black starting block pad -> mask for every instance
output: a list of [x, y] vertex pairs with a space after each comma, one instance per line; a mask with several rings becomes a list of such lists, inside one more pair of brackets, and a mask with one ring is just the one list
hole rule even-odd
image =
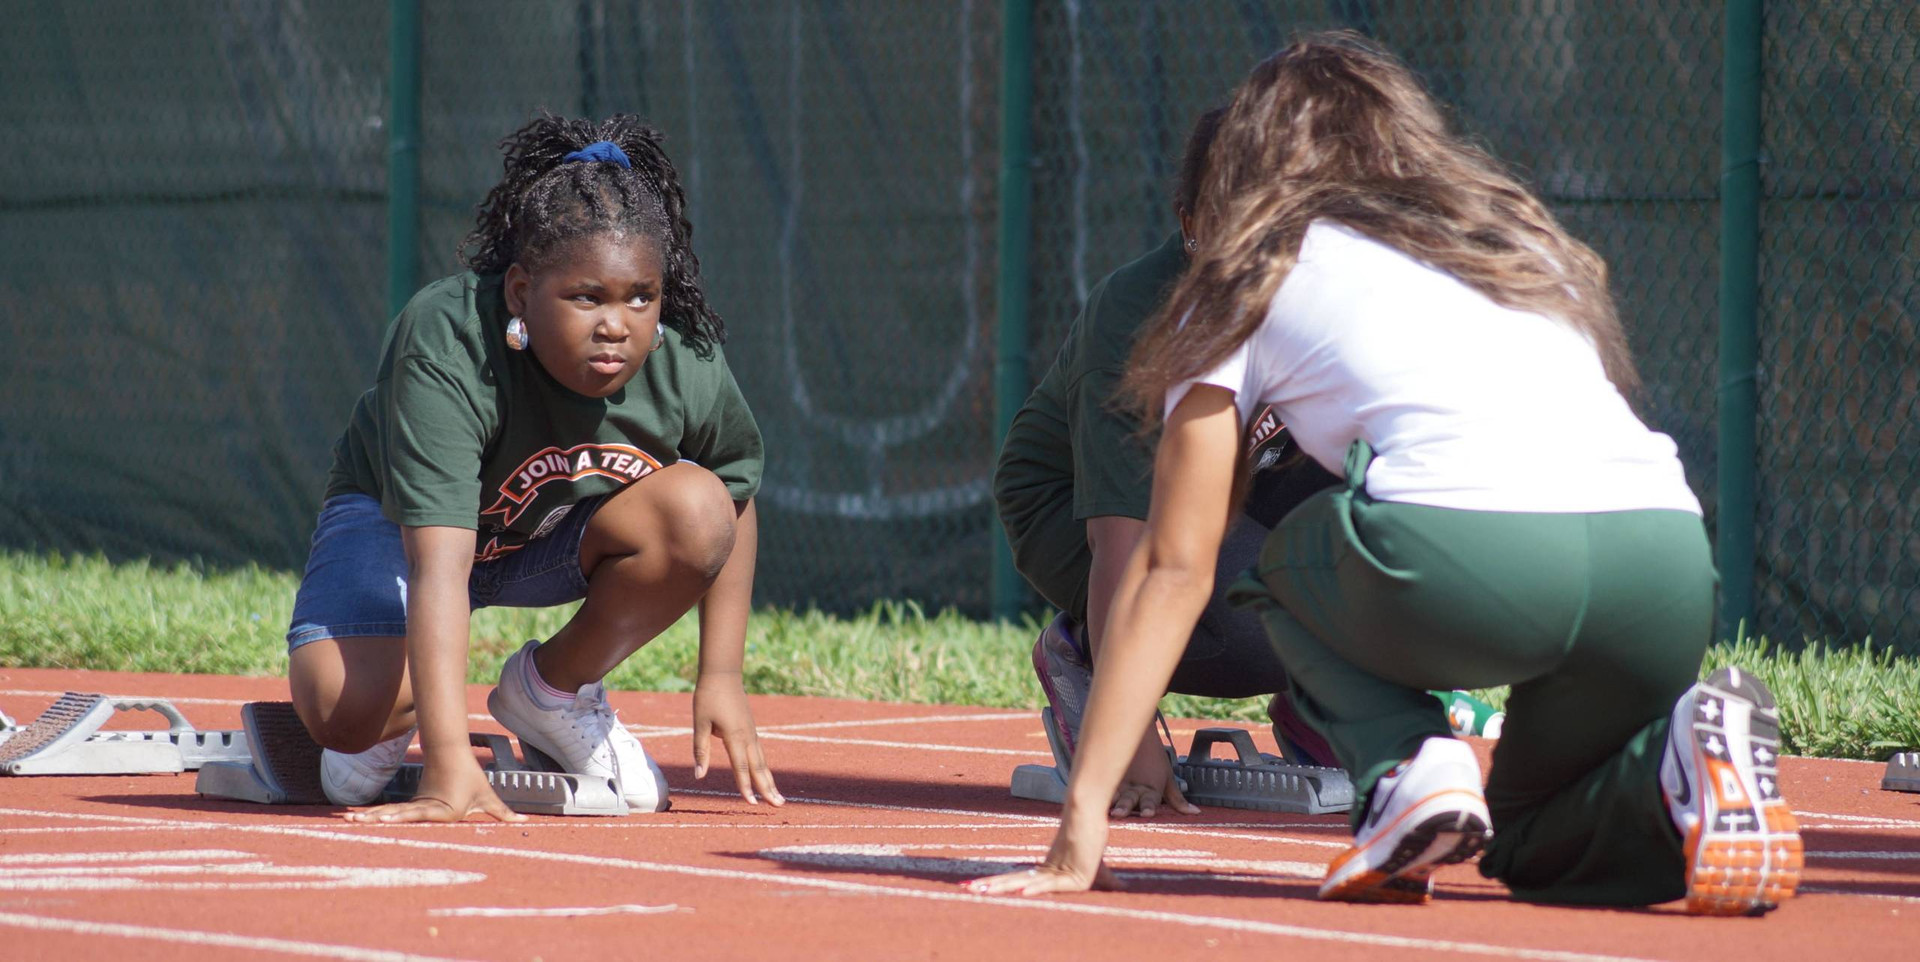
[[[94, 693], [66, 692], [33, 723], [0, 734], [0, 775], [97, 775], [178, 773], [199, 768], [210, 761], [248, 758], [248, 747], [240, 731], [197, 731], [171, 703], [162, 699], [117, 697]], [[164, 717], [170, 726], [164, 730], [100, 731], [101, 727], [118, 711], [153, 711]]]
[[[243, 706], [242, 715], [248, 744], [258, 747], [248, 760], [214, 762], [201, 766], [195, 788], [202, 796], [267, 804], [331, 805], [320, 784], [321, 746], [311, 738], [289, 702], [254, 702]], [[473, 746], [488, 748], [494, 757], [485, 768], [489, 783], [504, 803], [517, 812], [529, 814], [614, 816], [629, 815], [629, 808], [608, 778], [536, 769], [516, 758], [507, 737], [494, 734], [472, 734]], [[404, 764], [384, 793], [383, 802], [407, 801], [417, 793], [423, 769], [420, 764]], [[551, 768], [550, 760], [539, 754], [533, 761]]]
[[[1196, 731], [1188, 755], [1181, 758], [1174, 771], [1188, 784], [1184, 796], [1196, 805], [1250, 810], [1304, 814], [1345, 813], [1353, 807], [1353, 789], [1347, 773], [1340, 769], [1293, 764], [1279, 757], [1259, 752], [1248, 732], [1240, 729], [1212, 728]], [[1211, 751], [1218, 743], [1234, 747], [1237, 758], [1230, 760], [1214, 759]]]
[[1881, 785], [1882, 790], [1913, 793], [1920, 793], [1920, 751], [1910, 751], [1895, 754], [1889, 761]]
[[[1297, 765], [1276, 756], [1259, 753], [1249, 733], [1241, 729], [1211, 728], [1196, 732], [1188, 754], [1174, 758], [1174, 771], [1185, 797], [1194, 805], [1298, 814], [1323, 814], [1349, 812], [1354, 802], [1350, 778], [1340, 769]], [[1010, 790], [1013, 797], [1055, 803], [1065, 801], [1068, 757], [1058, 739], [1050, 709], [1042, 709], [1042, 720], [1057, 764], [1052, 766], [1030, 764], [1015, 767]], [[1220, 743], [1234, 747], [1237, 758], [1230, 760], [1213, 759], [1211, 750]]]

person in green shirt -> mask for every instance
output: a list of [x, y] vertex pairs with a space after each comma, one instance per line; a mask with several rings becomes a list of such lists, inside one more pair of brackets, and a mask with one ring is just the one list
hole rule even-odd
[[[1034, 647], [1033, 666], [1052, 707], [1059, 740], [1071, 754], [1114, 587], [1146, 525], [1153, 473], [1153, 439], [1114, 401], [1136, 333], [1160, 307], [1188, 264], [1188, 253], [1196, 242], [1189, 227], [1210, 146], [1223, 111], [1217, 108], [1197, 118], [1185, 148], [1172, 203], [1183, 227], [1152, 251], [1113, 272], [1094, 287], [1050, 367], [1008, 429], [994, 477], [996, 504], [1020, 573], [1060, 613], [1042, 632]], [[1236, 575], [1251, 565], [1270, 528], [1285, 512], [1338, 479], [1292, 450], [1286, 428], [1270, 416], [1257, 419], [1248, 433], [1249, 497], [1230, 529], [1221, 553], [1216, 591], [1189, 640], [1168, 691], [1213, 697], [1271, 696], [1286, 689], [1286, 675], [1256, 615], [1226, 603], [1223, 592]], [[1283, 750], [1297, 763], [1333, 765], [1333, 754], [1321, 736], [1298, 718], [1287, 698], [1275, 698], [1268, 709]], [[1120, 808], [1151, 815], [1164, 800], [1124, 789]], [[1158, 739], [1148, 732], [1141, 751], [1157, 751]]]
[[610, 777], [632, 809], [664, 811], [669, 799], [662, 773], [607, 704], [601, 678], [698, 603], [700, 607], [699, 673], [693, 705], [696, 778], [705, 776], [711, 735], [725, 743], [741, 795], [783, 804], [763, 756], [742, 686], [742, 661], [758, 535], [753, 499], [762, 478], [762, 437], [720, 350], [726, 328], [703, 296], [683, 190], [656, 132], [625, 114], [598, 123], [543, 115], [502, 141], [505, 176], [486, 198], [462, 252], [470, 271], [426, 285], [393, 321], [373, 387], [362, 395], [341, 435], [288, 634], [292, 703], [322, 747], [321, 782], [331, 801], [350, 806], [377, 801], [419, 732], [426, 770], [414, 800], [348, 814], [359, 821], [455, 821], [476, 813], [518, 821], [490, 788], [468, 744], [465, 686], [470, 611], [489, 605], [532, 607], [585, 602], [553, 638], [528, 644], [508, 659], [487, 704], [497, 721], [568, 771]]

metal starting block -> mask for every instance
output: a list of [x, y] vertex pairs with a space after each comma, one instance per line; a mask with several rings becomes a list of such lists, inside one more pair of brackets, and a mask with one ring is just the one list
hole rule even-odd
[[1052, 766], [1033, 764], [1018, 765], [1012, 774], [1011, 794], [1017, 798], [1060, 804], [1064, 802], [1067, 788], [1066, 776], [1070, 768], [1070, 757], [1060, 740], [1051, 707], [1042, 708], [1040, 715], [1043, 728], [1056, 764]]
[[[1174, 757], [1174, 771], [1186, 798], [1195, 805], [1298, 814], [1346, 813], [1354, 805], [1351, 779], [1340, 769], [1297, 765], [1277, 756], [1259, 753], [1249, 733], [1241, 729], [1211, 728], [1196, 731], [1188, 755]], [[1058, 738], [1051, 708], [1042, 709], [1041, 718], [1057, 765], [1051, 766], [1031, 764], [1016, 767], [1010, 789], [1014, 797], [1061, 804], [1065, 798], [1070, 758]], [[1218, 744], [1230, 744], [1239, 756], [1231, 761], [1211, 758], [1212, 748]]]
[[1920, 751], [1899, 752], [1889, 760], [1881, 785], [1882, 790], [1913, 793], [1920, 793]]
[[[171, 703], [163, 699], [110, 697], [102, 694], [66, 692], [31, 724], [0, 734], [0, 773], [11, 775], [99, 775], [177, 773], [198, 768], [211, 760], [248, 758], [248, 747], [239, 731], [197, 731]], [[103, 731], [99, 729], [118, 711], [151, 710], [165, 717], [170, 725], [166, 730]]]
[[[195, 789], [202, 796], [259, 803], [330, 806], [320, 782], [321, 746], [311, 738], [289, 702], [252, 702], [242, 708], [246, 738], [257, 749], [248, 760], [211, 762], [201, 767]], [[472, 745], [490, 749], [493, 760], [485, 768], [488, 781], [502, 801], [515, 811], [530, 814], [613, 816], [629, 815], [629, 808], [609, 778], [535, 769], [529, 763], [553, 769], [550, 758], [529, 749], [527, 763], [515, 757], [510, 740], [498, 734], [472, 734]], [[420, 764], [404, 764], [384, 792], [383, 802], [407, 801], [416, 795], [424, 769]]]

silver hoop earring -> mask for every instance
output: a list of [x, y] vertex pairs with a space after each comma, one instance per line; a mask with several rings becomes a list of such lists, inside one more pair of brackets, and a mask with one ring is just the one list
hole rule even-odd
[[652, 353], [660, 349], [664, 341], [664, 324], [657, 324], [655, 337], [649, 349], [648, 353]]
[[1197, 238], [1188, 238], [1185, 243], [1186, 250], [1190, 252], [1196, 252], [1199, 246]]
[[505, 340], [507, 345], [511, 350], [522, 351], [526, 349], [529, 343], [529, 337], [525, 323], [519, 316], [513, 316], [506, 325]]

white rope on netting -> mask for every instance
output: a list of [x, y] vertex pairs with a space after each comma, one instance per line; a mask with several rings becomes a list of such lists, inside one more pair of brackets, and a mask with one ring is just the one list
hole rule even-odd
[[978, 374], [980, 311], [976, 282], [979, 265], [979, 229], [971, 210], [976, 190], [974, 169], [975, 145], [969, 117], [973, 106], [973, 46], [970, 28], [973, 0], [963, 0], [959, 13], [959, 111], [961, 150], [961, 172], [958, 195], [963, 228], [960, 287], [965, 323], [958, 357], [928, 403], [910, 413], [881, 418], [855, 418], [823, 411], [814, 398], [800, 360], [794, 290], [795, 259], [803, 192], [802, 54], [800, 5], [790, 4], [787, 112], [790, 180], [781, 221], [778, 246], [781, 334], [784, 366], [792, 402], [810, 426], [864, 452], [864, 491], [820, 491], [794, 481], [768, 481], [761, 496], [771, 504], [802, 512], [870, 521], [946, 515], [984, 502], [990, 494], [990, 480], [986, 475], [922, 491], [889, 494], [884, 483], [888, 449], [919, 439], [948, 421], [959, 397]]
[[702, 176], [697, 75], [696, 70], [696, 45], [694, 39], [693, 0], [683, 0], [682, 11], [683, 51], [682, 56], [685, 77], [687, 110], [686, 128], [688, 137], [686, 192], [689, 209], [702, 210], [701, 194]]
[[1089, 230], [1087, 208], [1087, 200], [1091, 162], [1085, 134], [1083, 114], [1083, 55], [1081, 41], [1081, 18], [1082, 6], [1080, 0], [1066, 0], [1065, 6], [1068, 17], [1069, 59], [1069, 85], [1068, 126], [1074, 161], [1071, 189], [1072, 215], [1071, 271], [1077, 305], [1085, 304], [1090, 290], [1086, 265]]

